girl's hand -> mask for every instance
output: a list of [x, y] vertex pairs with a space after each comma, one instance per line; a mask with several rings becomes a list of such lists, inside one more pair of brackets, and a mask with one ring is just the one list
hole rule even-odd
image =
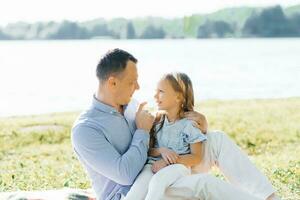
[[153, 173], [156, 173], [163, 168], [167, 166], [167, 164], [162, 158], [161, 160], [155, 161], [152, 165], [151, 169]]
[[208, 127], [208, 123], [206, 118], [205, 115], [202, 114], [198, 112], [195, 111], [185, 112], [185, 117], [191, 120], [195, 121], [195, 122], [194, 126], [201, 130], [202, 133], [205, 134], [207, 133]]
[[163, 159], [167, 164], [168, 165], [177, 163], [177, 160], [179, 156], [178, 155], [175, 151], [169, 149], [164, 147], [160, 147], [162, 148], [159, 148], [159, 151]]

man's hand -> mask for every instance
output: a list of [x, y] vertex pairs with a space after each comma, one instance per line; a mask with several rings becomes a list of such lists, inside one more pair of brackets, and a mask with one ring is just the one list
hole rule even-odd
[[152, 166], [152, 168], [151, 168], [153, 173], [156, 173], [161, 169], [167, 166], [167, 164], [162, 158], [161, 160], [155, 161]]
[[146, 110], [143, 110], [143, 108], [146, 104], [146, 102], [144, 102], [140, 104], [138, 110], [136, 114], [136, 123], [137, 129], [142, 129], [146, 131], [146, 132], [150, 132], [151, 128], [152, 128], [155, 117], [150, 113]]
[[163, 159], [168, 165], [173, 164], [175, 164], [176, 163], [179, 156], [178, 155], [176, 152], [170, 149], [164, 147], [160, 147], [162, 148], [159, 148], [159, 151]]
[[206, 117], [204, 115], [200, 113], [195, 111], [190, 111], [192, 112], [187, 112], [185, 113], [185, 117], [191, 120], [195, 121], [194, 126], [200, 129], [202, 133], [206, 134], [208, 129], [208, 123]]

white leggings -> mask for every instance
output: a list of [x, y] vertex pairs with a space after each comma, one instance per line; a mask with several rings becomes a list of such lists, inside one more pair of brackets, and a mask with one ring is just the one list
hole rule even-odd
[[124, 199], [127, 200], [158, 200], [162, 199], [165, 193], [166, 189], [170, 186], [177, 180], [180, 178], [191, 174], [191, 170], [181, 164], [175, 164], [165, 167], [159, 171], [155, 175], [151, 170], [152, 164], [146, 164], [130, 190]]
[[[264, 200], [275, 191], [265, 175], [260, 172], [248, 158], [248, 157], [226, 134], [220, 131], [212, 131], [207, 134], [207, 140], [203, 142], [203, 146], [204, 156], [201, 164], [196, 167], [192, 168], [192, 174], [190, 174], [190, 170], [181, 164], [177, 164], [171, 165], [162, 169], [154, 175], [151, 171], [151, 165], [147, 164], [137, 178], [124, 200], [139, 200], [177, 199], [189, 199], [212, 200]], [[208, 173], [213, 166], [217, 166], [226, 178], [228, 182], [222, 180]]]

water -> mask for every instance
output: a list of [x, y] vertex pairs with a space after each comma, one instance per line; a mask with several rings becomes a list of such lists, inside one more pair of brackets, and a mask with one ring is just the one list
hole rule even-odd
[[164, 72], [181, 71], [187, 73], [193, 81], [196, 100], [213, 99], [238, 99], [261, 98], [276, 98], [296, 96], [300, 96], [300, 39], [229, 39], [223, 40], [214, 39], [210, 40], [104, 40], [70, 41], [0, 41], [0, 116], [20, 115], [66, 111], [81, 110], [89, 105], [93, 94], [97, 87], [97, 81], [95, 77], [95, 69], [101, 55], [109, 49], [117, 47], [127, 50], [138, 58], [139, 81], [142, 88], [135, 95], [136, 99], [149, 101], [150, 106], [154, 106], [153, 96], [157, 80]]

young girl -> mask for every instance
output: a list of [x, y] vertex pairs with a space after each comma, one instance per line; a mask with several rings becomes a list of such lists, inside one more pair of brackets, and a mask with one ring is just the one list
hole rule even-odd
[[183, 117], [185, 112], [193, 111], [194, 107], [194, 98], [193, 89], [191, 81], [187, 75], [183, 73], [175, 73], [173, 74], [167, 74], [159, 81], [155, 97], [159, 110], [164, 111], [164, 114], [158, 116], [150, 134], [150, 145], [148, 162], [139, 176], [137, 180], [140, 183], [134, 183], [144, 187], [144, 191], [132, 194], [128, 193], [125, 199], [139, 199], [154, 200], [162, 199], [165, 193], [165, 189], [181, 177], [191, 174], [191, 167], [199, 164], [202, 157], [202, 142], [206, 140], [206, 136], [197, 128], [195, 126], [195, 122]]
[[[152, 200], [165, 199], [165, 191], [168, 186], [171, 186], [166, 193], [170, 199], [199, 199], [200, 195], [203, 199], [262, 200], [275, 200], [279, 199], [275, 194], [275, 190], [265, 175], [262, 174], [234, 142], [224, 133], [220, 131], [210, 131], [205, 135], [199, 130], [194, 122], [184, 118], [184, 112], [188, 112], [193, 111], [194, 103], [194, 98], [192, 84], [187, 75], [183, 73], [177, 73], [173, 74], [167, 74], [159, 81], [155, 97], [159, 110], [164, 111], [164, 115], [159, 115], [151, 131], [148, 163], [144, 167], [124, 199], [127, 200]], [[229, 182], [223, 181], [205, 172], [209, 172], [212, 166], [217, 166]], [[170, 196], [170, 191], [175, 188], [180, 188], [178, 193], [181, 197], [177, 198]], [[193, 173], [191, 176], [191, 167]], [[173, 191], [173, 195], [177, 193]]]

